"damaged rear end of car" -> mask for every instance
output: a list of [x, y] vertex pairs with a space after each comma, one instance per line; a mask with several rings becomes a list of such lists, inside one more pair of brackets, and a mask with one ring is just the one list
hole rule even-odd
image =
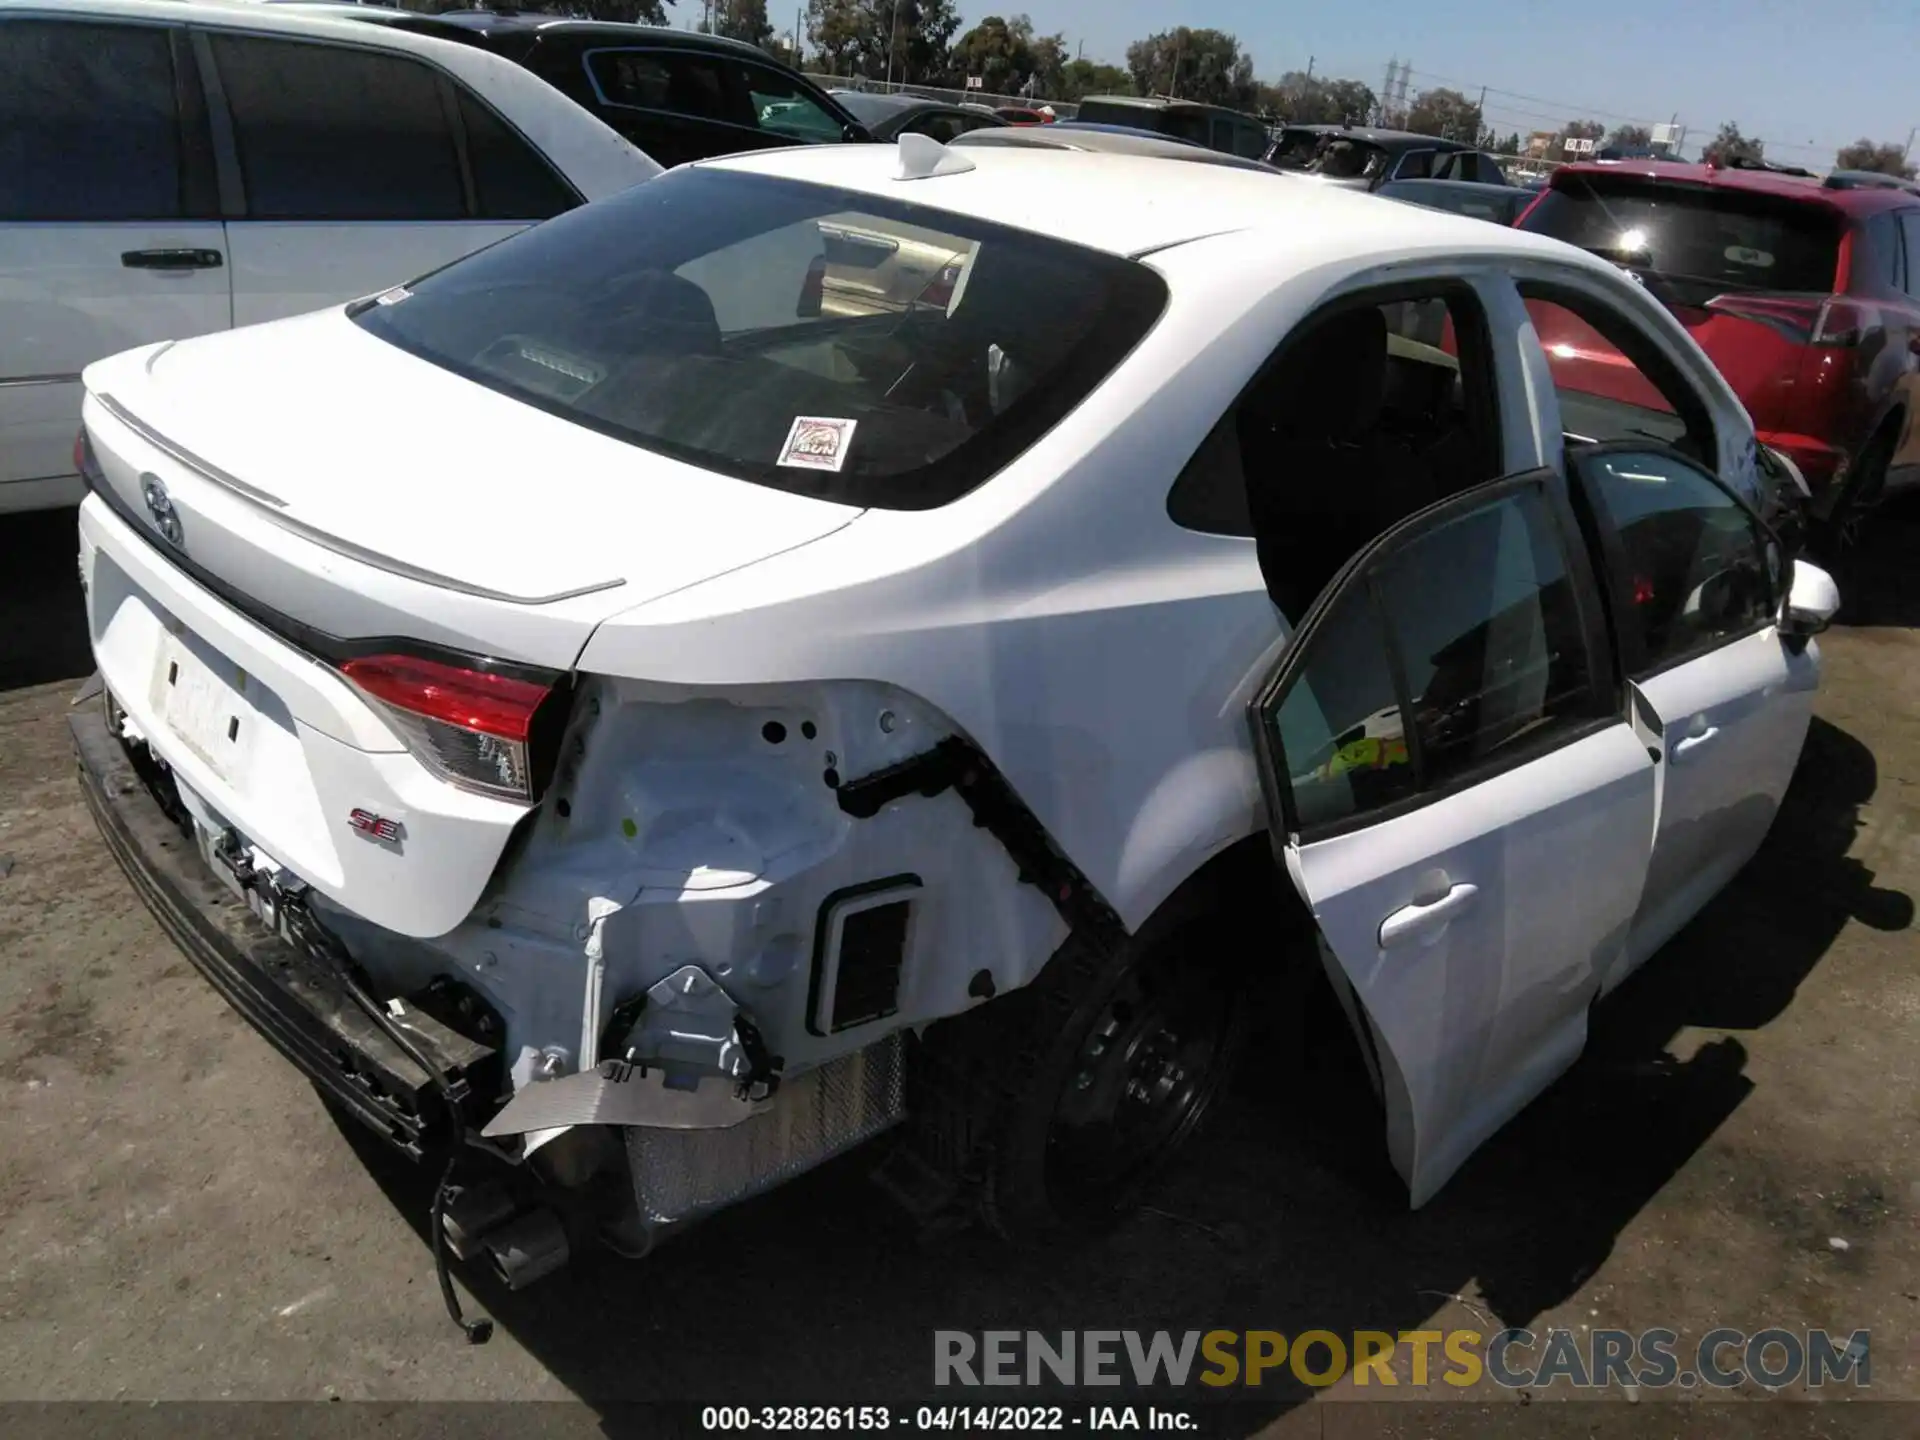
[[[1157, 316], [1165, 288], [1138, 264], [901, 204], [755, 177], [685, 173], [626, 193], [624, 227], [588, 208], [410, 285], [339, 310], [103, 360], [86, 374], [80, 559], [99, 682], [72, 720], [84, 786], [114, 856], [205, 976], [337, 1105], [415, 1157], [443, 1159], [434, 1241], [518, 1288], [556, 1271], [588, 1234], [626, 1254], [871, 1139], [906, 1116], [914, 1033], [1029, 982], [1067, 934], [1126, 933], [959, 720], [875, 664], [712, 679], [710, 623], [658, 608], [727, 585], [769, 646], [804, 653], [812, 621], [785, 596], [833, 588], [842, 540], [873, 510], [929, 510], [971, 489], [1044, 436], [1116, 366]], [[602, 642], [610, 626], [646, 635], [645, 664]], [[778, 562], [783, 579], [757, 590], [745, 579]]]

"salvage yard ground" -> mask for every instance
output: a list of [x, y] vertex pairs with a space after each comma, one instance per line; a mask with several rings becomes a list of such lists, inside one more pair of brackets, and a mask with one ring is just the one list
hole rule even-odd
[[[1789, 803], [1759, 859], [1596, 1017], [1586, 1057], [1417, 1215], [1397, 1208], [1363, 1074], [1326, 1015], [1272, 1027], [1179, 1172], [1114, 1236], [1042, 1255], [1007, 1252], [980, 1234], [921, 1238], [868, 1181], [862, 1154], [697, 1229], [639, 1264], [596, 1255], [522, 1296], [478, 1289], [500, 1332], [488, 1347], [468, 1348], [443, 1317], [423, 1236], [426, 1181], [342, 1125], [166, 941], [106, 856], [76, 786], [64, 715], [88, 662], [74, 573], [71, 513], [0, 520], [0, 1356], [0, 1399], [585, 1399], [865, 1403], [928, 1393], [936, 1328], [1332, 1329], [1672, 1327], [1688, 1342], [1716, 1325], [1872, 1331], [1872, 1398], [1920, 1400], [1920, 956], [1913, 931], [1920, 851], [1920, 511], [1891, 516], [1842, 580], [1845, 624], [1823, 640], [1828, 678]], [[1262, 1398], [1289, 1431], [1310, 1391], [1271, 1386]], [[1484, 1384], [1466, 1398], [1512, 1400]]]

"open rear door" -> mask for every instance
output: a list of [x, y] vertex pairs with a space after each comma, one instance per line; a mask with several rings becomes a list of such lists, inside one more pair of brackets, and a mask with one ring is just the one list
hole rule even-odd
[[1317, 920], [1329, 968], [1381, 1083], [1391, 1157], [1419, 1207], [1485, 1139], [1572, 1062], [1584, 1045], [1587, 1010], [1609, 961], [1620, 953], [1641, 896], [1654, 826], [1655, 762], [1629, 722], [1617, 689], [1593, 576], [1558, 477], [1546, 470], [1483, 485], [1410, 518], [1362, 550], [1321, 596], [1250, 710], [1277, 851]]

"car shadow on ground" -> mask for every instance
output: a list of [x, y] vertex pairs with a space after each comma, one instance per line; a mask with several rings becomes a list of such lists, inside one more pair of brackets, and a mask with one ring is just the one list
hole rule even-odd
[[94, 670], [77, 567], [76, 509], [69, 508], [0, 517], [0, 692], [67, 679], [83, 678]]
[[[469, 1274], [480, 1303], [576, 1394], [602, 1409], [608, 1431], [624, 1431], [622, 1404], [647, 1400], [739, 1403], [964, 1398], [933, 1391], [934, 1330], [1088, 1329], [1405, 1331], [1429, 1322], [1483, 1331], [1526, 1323], [1574, 1294], [1608, 1257], [1620, 1233], [1750, 1093], [1745, 1047], [1726, 1036], [1679, 1057], [1668, 1048], [1682, 1029], [1754, 1030], [1780, 1015], [1849, 920], [1888, 930], [1909, 924], [1914, 905], [1847, 855], [1859, 811], [1879, 779], [1872, 754], [1854, 738], [1818, 719], [1780, 817], [1757, 859], [1682, 933], [1594, 1013], [1588, 1049], [1576, 1066], [1485, 1147], [1425, 1210], [1410, 1213], [1385, 1161], [1381, 1115], [1329, 991], [1310, 997], [1305, 1015], [1275, 1016], [1181, 1165], [1151, 1196], [1148, 1208], [1108, 1235], [1037, 1251], [1012, 1250], [978, 1232], [923, 1238], [866, 1178], [876, 1152], [861, 1152], [707, 1222], [636, 1263], [588, 1250], [563, 1274], [517, 1295]], [[429, 1178], [342, 1122], [393, 1201], [423, 1233]], [[1280, 1413], [1313, 1393], [1276, 1370], [1257, 1397], [1261, 1416]], [[1038, 1398], [1000, 1389], [975, 1398]]]

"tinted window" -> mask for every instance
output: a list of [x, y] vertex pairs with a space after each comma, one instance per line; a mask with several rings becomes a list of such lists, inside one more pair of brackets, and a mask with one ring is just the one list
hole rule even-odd
[[1387, 154], [1381, 147], [1365, 142], [1341, 137], [1328, 141], [1308, 168], [1314, 172], [1333, 178], [1371, 177], [1379, 175], [1387, 165]]
[[460, 105], [479, 218], [505, 220], [542, 220], [570, 209], [580, 202], [568, 186], [557, 176], [543, 157], [484, 104], [462, 89]]
[[1904, 242], [1902, 259], [1901, 286], [1910, 294], [1920, 298], [1920, 211], [1900, 212], [1899, 219]]
[[950, 141], [966, 131], [977, 127], [971, 119], [955, 112], [935, 111], [920, 116], [905, 128], [914, 132], [927, 135], [943, 143]]
[[750, 105], [760, 130], [799, 141], [816, 142], [835, 142], [843, 139], [844, 123], [824, 108], [806, 88], [793, 80], [774, 71], [751, 65], [741, 67]]
[[1323, 132], [1299, 128], [1287, 128], [1282, 131], [1269, 162], [1287, 168], [1304, 168], [1311, 162], [1320, 146], [1323, 136]]
[[1236, 121], [1234, 127], [1234, 140], [1231, 148], [1232, 152], [1244, 158], [1258, 160], [1263, 156], [1269, 142], [1265, 128], [1255, 123], [1247, 121]]
[[1481, 336], [1485, 326], [1477, 303], [1463, 291], [1368, 306], [1370, 316], [1344, 311], [1302, 324], [1201, 446], [1168, 493], [1168, 514], [1178, 525], [1205, 533], [1262, 537], [1262, 563], [1281, 613], [1297, 621], [1332, 571], [1362, 545], [1413, 511], [1501, 474], [1493, 376], [1483, 343], [1461, 362], [1457, 335]]
[[1559, 531], [1538, 489], [1528, 489], [1445, 522], [1390, 554], [1377, 574], [1381, 603], [1395, 636], [1413, 712], [1423, 787], [1440, 784], [1560, 720], [1583, 720], [1592, 713], [1590, 675], [1582, 619], [1559, 543]]
[[1174, 109], [1161, 112], [1155, 121], [1136, 122], [1143, 128], [1154, 129], [1178, 139], [1205, 146], [1209, 145], [1210, 131], [1210, 117], [1203, 112]]
[[1285, 779], [1291, 786], [1297, 822], [1303, 826], [1325, 825], [1412, 796], [1418, 788], [1404, 732], [1404, 718], [1395, 691], [1384, 630], [1371, 588], [1361, 585], [1344, 594], [1314, 632], [1311, 652], [1298, 676], [1291, 682], [1277, 714], [1278, 748]]
[[458, 156], [434, 71], [412, 60], [348, 47], [213, 33], [209, 36], [232, 115], [251, 219], [439, 220], [463, 218], [467, 212]]
[[1653, 670], [1756, 628], [1774, 617], [1780, 584], [1779, 558], [1747, 510], [1708, 476], [1671, 454], [1614, 451], [1580, 457], [1576, 467], [1591, 502], [1618, 533], [1623, 573], [1614, 577], [1625, 647], [1637, 673]]
[[177, 218], [183, 215], [181, 147], [168, 31], [162, 27], [23, 21], [0, 22], [0, 220], [125, 220]]
[[1588, 249], [1618, 253], [1640, 252], [1649, 271], [1668, 279], [1687, 303], [1699, 304], [1730, 288], [1826, 293], [1834, 289], [1841, 231], [1838, 217], [1821, 206], [1724, 188], [1636, 182], [1629, 179], [1569, 172], [1548, 190], [1526, 220], [1524, 227]]
[[1705, 407], [1681, 377], [1657, 360], [1657, 349], [1627, 318], [1586, 297], [1554, 292], [1550, 296], [1524, 284], [1521, 291], [1554, 380], [1564, 434], [1570, 443], [1597, 443], [1632, 438], [1652, 439], [1671, 444], [1702, 460], [1711, 460], [1716, 449]]
[[562, 216], [428, 276], [400, 297], [355, 311], [365, 329], [479, 383], [635, 444], [743, 479], [854, 504], [909, 509], [939, 505], [976, 486], [1053, 425], [1119, 362], [1161, 310], [1166, 289], [1149, 269], [1130, 261], [919, 206], [743, 173], [684, 168]]
[[1411, 150], [1402, 154], [1391, 170], [1395, 179], [1411, 179], [1428, 178], [1433, 175], [1436, 163], [1440, 158], [1434, 150]]
[[1349, 580], [1307, 639], [1302, 668], [1288, 681], [1270, 725], [1301, 826], [1332, 823], [1436, 787], [1570, 729], [1598, 714], [1580, 606], [1565, 565], [1558, 526], [1539, 487], [1528, 487], [1485, 502], [1392, 544]]
[[728, 85], [727, 63], [717, 57], [664, 51], [596, 50], [587, 56], [588, 71], [601, 98], [608, 104], [675, 113], [701, 119], [751, 126], [754, 121], [743, 100], [737, 100]]

